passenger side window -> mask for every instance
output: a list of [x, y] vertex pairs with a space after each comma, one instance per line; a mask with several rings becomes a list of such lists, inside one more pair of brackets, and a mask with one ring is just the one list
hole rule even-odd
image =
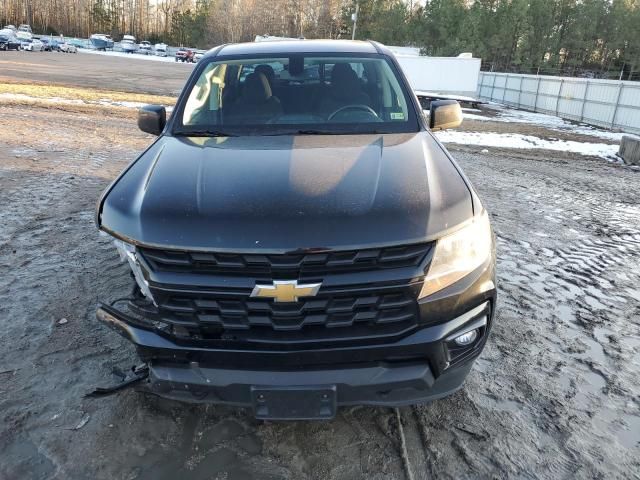
[[211, 123], [215, 124], [220, 122], [218, 113], [222, 104], [222, 94], [224, 87], [224, 76], [227, 65], [221, 64], [210, 64], [200, 76], [189, 97], [185, 106], [183, 117], [183, 121], [184, 125], [195, 125]]

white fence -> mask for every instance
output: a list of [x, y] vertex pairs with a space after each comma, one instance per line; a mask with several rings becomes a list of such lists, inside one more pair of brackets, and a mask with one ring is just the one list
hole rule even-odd
[[485, 72], [480, 72], [478, 91], [478, 98], [537, 112], [549, 113], [563, 118], [627, 132], [640, 133], [640, 82], [588, 79]]

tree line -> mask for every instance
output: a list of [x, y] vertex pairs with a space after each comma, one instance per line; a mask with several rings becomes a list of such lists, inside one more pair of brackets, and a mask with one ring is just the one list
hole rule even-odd
[[[407, 45], [419, 47], [424, 54], [449, 56], [468, 51], [483, 59], [485, 69], [500, 71], [517, 71], [602, 76], [619, 72], [624, 79], [636, 78], [640, 69], [640, 0], [359, 0], [359, 13], [356, 33], [358, 39], [374, 39], [390, 45]], [[257, 35], [315, 38], [350, 38], [352, 29], [351, 14], [355, 11], [356, 0], [0, 0], [0, 23], [30, 23], [36, 32], [86, 37], [93, 33], [109, 33], [117, 39], [124, 34], [133, 34], [139, 39], [203, 48], [229, 42], [250, 41]]]

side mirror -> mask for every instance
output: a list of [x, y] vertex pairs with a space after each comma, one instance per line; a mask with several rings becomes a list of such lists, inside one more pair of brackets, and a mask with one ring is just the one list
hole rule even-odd
[[138, 110], [138, 127], [143, 131], [155, 135], [160, 135], [164, 128], [166, 123], [166, 110], [164, 106], [156, 105], [145, 105]]
[[458, 127], [462, 122], [463, 118], [462, 110], [459, 103], [454, 100], [439, 100], [437, 101], [432, 101], [430, 105], [430, 109], [429, 126], [432, 131], [436, 131]]

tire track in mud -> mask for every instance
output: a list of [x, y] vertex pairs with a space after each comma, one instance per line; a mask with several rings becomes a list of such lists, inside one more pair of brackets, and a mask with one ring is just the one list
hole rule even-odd
[[[543, 304], [552, 326], [551, 334], [544, 333], [547, 346], [554, 345], [557, 352], [563, 359], [563, 368], [555, 374], [566, 393], [564, 399], [570, 399], [576, 407], [593, 416], [598, 409], [606, 417], [616, 416], [608, 404], [597, 405], [593, 398], [605, 396], [612, 390], [633, 397], [632, 385], [638, 385], [633, 371], [639, 365], [637, 348], [619, 348], [623, 338], [636, 336], [640, 322], [640, 311], [637, 304], [633, 307], [634, 291], [638, 276], [631, 282], [616, 278], [615, 273], [626, 266], [640, 264], [639, 252], [628, 246], [638, 244], [640, 236], [636, 234], [626, 234], [607, 240], [596, 238], [587, 238], [578, 243], [556, 248], [532, 249], [530, 245], [508, 245], [502, 240], [499, 247], [510, 252], [503, 255], [502, 268], [512, 267], [518, 274], [506, 276], [505, 289], [521, 301], [509, 305], [515, 309], [526, 306], [532, 311]], [[517, 259], [532, 255], [547, 261], [546, 265], [524, 264]], [[619, 430], [615, 435], [620, 439], [627, 435]], [[638, 417], [629, 417], [635, 426]], [[618, 405], [624, 410], [624, 401]], [[629, 446], [629, 439], [622, 441]], [[510, 304], [508, 297], [504, 303]]]
[[405, 436], [403, 422], [399, 408], [395, 408], [394, 410], [396, 418], [397, 426], [399, 437], [399, 444], [400, 455], [402, 460], [404, 471], [407, 480], [414, 480], [415, 478], [413, 473], [414, 467], [410, 459], [409, 458], [406, 435]]
[[396, 419], [398, 426], [398, 432], [400, 439], [400, 452], [407, 480], [425, 480], [430, 478], [429, 473], [430, 460], [428, 457], [427, 443], [424, 437], [424, 431], [421, 427], [419, 418], [414, 407], [404, 407], [402, 408], [395, 408]]
[[[640, 404], [638, 374], [640, 367], [640, 339], [637, 334], [640, 323], [640, 248], [640, 174], [627, 168], [586, 160], [551, 162], [533, 158], [461, 154], [460, 162], [489, 208], [498, 240], [498, 268], [499, 294], [498, 317], [488, 347], [474, 367], [477, 377], [469, 377], [464, 394], [486, 415], [486, 407], [520, 417], [518, 423], [524, 434], [532, 423], [543, 427], [549, 445], [555, 445], [556, 452], [552, 477], [598, 476], [604, 461], [608, 464], [607, 474], [616, 477], [629, 470], [619, 466], [629, 462], [628, 448], [640, 452]], [[462, 461], [472, 469], [483, 469], [481, 460], [460, 437], [455, 461]], [[509, 472], [508, 462], [492, 448], [494, 468]], [[497, 440], [489, 436], [480, 443], [497, 444]], [[537, 456], [544, 459], [548, 452], [539, 449]], [[491, 184], [485, 181], [491, 171]], [[639, 461], [630, 461], [638, 469]]]

